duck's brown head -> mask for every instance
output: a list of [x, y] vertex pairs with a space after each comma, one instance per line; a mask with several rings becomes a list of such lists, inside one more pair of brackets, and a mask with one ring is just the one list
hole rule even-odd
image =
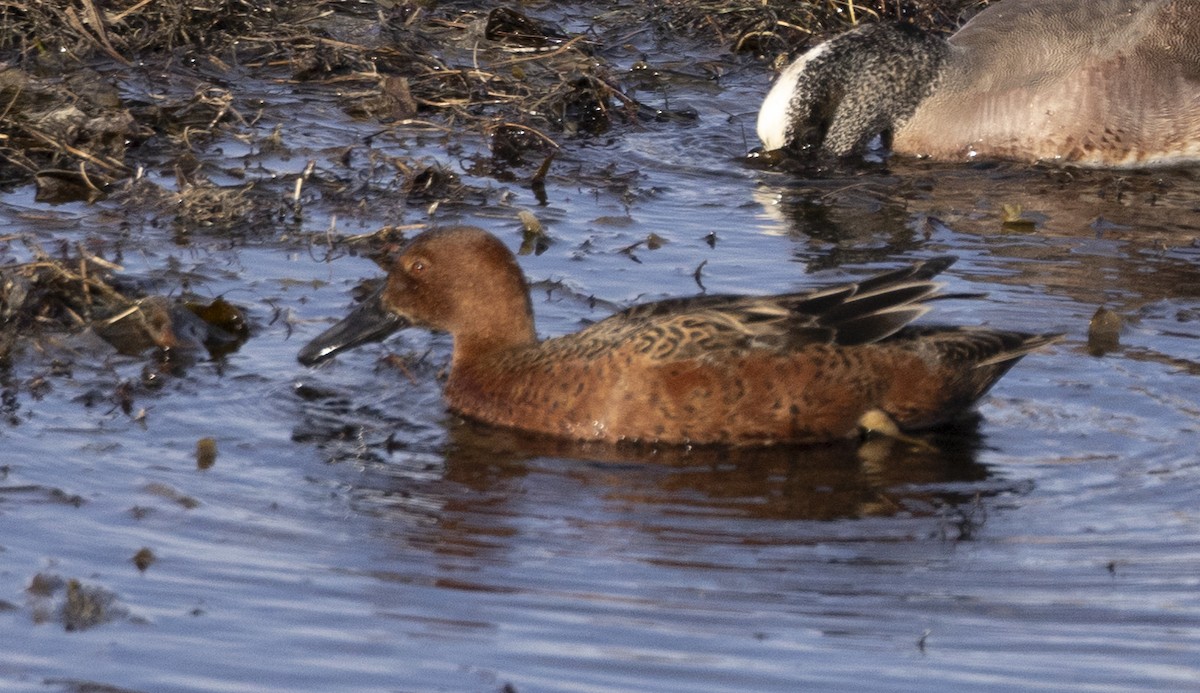
[[313, 365], [361, 344], [382, 339], [404, 327], [415, 326], [449, 332], [455, 339], [455, 361], [483, 352], [531, 344], [536, 341], [527, 284], [513, 255], [501, 241], [482, 229], [466, 226], [428, 231], [413, 239], [396, 260], [389, 272], [386, 284], [341, 321], [317, 337], [300, 351], [298, 358], [304, 365]]

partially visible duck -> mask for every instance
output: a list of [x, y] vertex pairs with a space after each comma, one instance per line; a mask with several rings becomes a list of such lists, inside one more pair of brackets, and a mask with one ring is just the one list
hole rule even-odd
[[886, 421], [879, 428], [921, 429], [949, 422], [967, 411], [1018, 359], [1058, 337], [988, 329], [907, 325], [927, 311], [940, 286], [930, 280], [954, 261], [950, 258], [936, 258], [858, 282], [824, 289], [764, 297], [715, 295], [665, 300], [631, 307], [571, 335], [538, 341], [527, 284], [513, 254], [499, 239], [478, 228], [462, 227], [424, 232], [403, 249], [379, 292], [299, 351], [300, 362], [311, 366], [347, 349], [411, 325], [450, 332], [454, 348], [444, 395], [452, 411], [487, 423], [578, 440], [635, 441], [681, 444], [736, 444], [807, 443], [852, 437], [862, 421]]
[[980, 157], [1053, 162], [1096, 167], [1133, 167], [1200, 162], [1200, 0], [1003, 0], [984, 9], [947, 40], [906, 25], [878, 24], [859, 27], [811, 49], [785, 69], [761, 105], [756, 128], [766, 150], [788, 150], [839, 157], [862, 153], [879, 134], [898, 153], [958, 162]]
[[242, 310], [220, 297], [207, 304], [159, 296], [148, 296], [132, 303], [122, 311], [106, 319], [93, 322], [93, 328], [97, 334], [124, 355], [139, 355], [152, 348], [157, 348], [161, 353], [175, 357], [186, 354], [194, 355], [204, 353], [217, 357], [236, 351], [249, 338], [249, 328]]

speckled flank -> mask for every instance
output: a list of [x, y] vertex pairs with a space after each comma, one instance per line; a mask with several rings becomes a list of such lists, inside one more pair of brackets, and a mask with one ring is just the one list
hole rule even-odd
[[[536, 341], [526, 285], [513, 256], [496, 238], [479, 229], [463, 227], [418, 235], [396, 262], [381, 298], [385, 308], [406, 323], [451, 332], [455, 348], [444, 396], [452, 410], [483, 422], [574, 439], [706, 444], [758, 444], [823, 441], [852, 435], [865, 411], [883, 409], [903, 428], [921, 428], [949, 421], [971, 406], [1017, 359], [1055, 338], [983, 329], [907, 326], [926, 311], [939, 286], [930, 279], [953, 262], [941, 257], [852, 284], [806, 292], [766, 297], [706, 296], [638, 305], [576, 333], [540, 342]], [[339, 349], [326, 349], [321, 335], [313, 343], [322, 345], [320, 360]]]
[[911, 30], [867, 27], [853, 30], [808, 53], [786, 71], [763, 105], [759, 122], [773, 123], [768, 149], [786, 146], [804, 152], [815, 150], [839, 156], [861, 152], [874, 135], [890, 133], [894, 152], [953, 161], [980, 157], [1051, 161], [1088, 166], [1131, 167], [1200, 161], [1200, 0], [1001, 0], [976, 16], [947, 41]]

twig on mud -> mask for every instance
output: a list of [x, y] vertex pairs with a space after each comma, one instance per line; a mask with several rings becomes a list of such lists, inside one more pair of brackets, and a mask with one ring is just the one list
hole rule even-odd
[[116, 323], [127, 317], [135, 312], [139, 311], [141, 307], [138, 303], [134, 303], [123, 310], [103, 321], [103, 325], [111, 325]]
[[82, 275], [65, 268], [61, 263], [48, 259], [6, 266], [5, 270], [27, 270], [48, 269], [60, 279], [71, 282], [77, 282], [96, 290], [106, 298], [124, 303], [129, 301], [126, 297], [103, 281]]
[[393, 234], [398, 232], [402, 234], [406, 231], [411, 231], [426, 228], [426, 224], [407, 224], [403, 225], [389, 225], [369, 233], [346, 236], [342, 237], [336, 241], [343, 244], [350, 244], [366, 242], [380, 238], [385, 238]]
[[554, 139], [539, 130], [528, 125], [512, 122], [502, 122], [490, 125], [485, 128], [485, 133], [492, 134], [498, 129], [504, 127], [509, 127], [523, 130], [533, 134], [546, 143], [556, 149], [562, 148]]
[[157, 1], [155, 0], [141, 0], [141, 1], [127, 9], [111, 17], [111, 24], [117, 24], [123, 21], [127, 17], [140, 11], [143, 7]]
[[585, 40], [585, 35], [581, 34], [569, 40], [555, 50], [530, 56], [512, 58], [507, 60], [494, 63], [497, 67], [552, 58], [574, 49], [576, 44]]
[[92, 300], [87, 271], [87, 260], [81, 256], [78, 260], [78, 273], [81, 279], [81, 291], [83, 298], [83, 304], [85, 307], [85, 317], [90, 319]]
[[23, 89], [19, 86], [13, 90], [13, 94], [12, 97], [0, 115], [0, 122], [5, 121], [18, 101], [23, 91]]
[[130, 174], [130, 169], [121, 162], [112, 160], [106, 161], [87, 152], [60, 141], [33, 127], [27, 127], [26, 132], [35, 138], [52, 147], [61, 150], [74, 156], [83, 159], [111, 172], [126, 175]]
[[73, 7], [65, 7], [65, 19], [70, 26], [82, 36], [86, 37], [114, 60], [127, 67], [133, 65], [114, 48], [108, 38], [101, 15], [91, 0], [81, 0], [83, 10], [87, 16], [87, 20], [93, 27], [92, 31], [88, 31]]
[[[263, 43], [273, 47], [291, 43], [291, 48], [298, 49], [335, 48], [364, 53], [369, 52], [368, 48], [362, 45], [328, 38], [297, 34], [296, 35], [252, 36], [239, 36], [238, 41], [245, 42]], [[289, 65], [290, 60], [282, 60], [264, 63], [260, 65], [277, 67]]]
[[101, 191], [91, 180], [86, 171], [86, 163], [80, 160], [79, 165], [80, 177], [90, 190], [95, 193], [100, 193]]

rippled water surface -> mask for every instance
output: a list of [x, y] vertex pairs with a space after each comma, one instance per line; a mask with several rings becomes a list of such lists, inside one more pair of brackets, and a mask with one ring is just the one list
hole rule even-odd
[[[54, 353], [26, 352], [10, 372], [0, 450], [0, 689], [12, 691], [435, 691], [1200, 690], [1200, 172], [1105, 173], [1005, 165], [948, 166], [906, 161], [823, 177], [752, 169], [742, 162], [767, 70], [747, 59], [699, 55], [728, 65], [720, 81], [689, 78], [678, 47], [649, 45], [610, 58], [627, 67], [652, 47], [651, 61], [684, 72], [668, 81], [670, 100], [699, 110], [697, 123], [645, 123], [591, 139], [568, 139], [547, 180], [545, 206], [524, 183], [473, 179], [437, 133], [379, 130], [346, 117], [322, 93], [257, 84], [270, 104], [257, 128], [280, 130], [298, 156], [274, 158], [222, 143], [254, 175], [292, 179], [311, 161], [334, 170], [345, 146], [429, 156], [489, 191], [470, 204], [431, 208], [373, 198], [351, 215], [314, 196], [296, 226], [240, 237], [175, 232], [124, 213], [118, 203], [48, 206], [21, 188], [0, 196], [6, 233], [119, 247], [124, 271], [161, 291], [223, 295], [249, 310], [254, 336], [237, 352], [144, 385], [149, 359], [117, 356], [67, 337], [54, 347], [70, 357], [70, 372], [51, 371]], [[367, 233], [385, 224], [479, 223], [518, 247], [521, 208], [536, 213], [552, 240], [546, 252], [522, 256], [542, 335], [562, 334], [632, 302], [698, 292], [779, 292], [847, 279], [940, 253], [960, 257], [944, 277], [951, 291], [987, 292], [987, 298], [936, 303], [937, 320], [1067, 334], [1064, 343], [1026, 358], [981, 402], [980, 419], [931, 437], [937, 453], [881, 444], [737, 452], [599, 449], [532, 440], [459, 422], [441, 405], [438, 376], [448, 359], [449, 339], [412, 331], [310, 371], [295, 363], [296, 349], [347, 310], [359, 280], [380, 274], [373, 262], [288, 237], [309, 232]], [[1100, 357], [1087, 352], [1088, 320], [1102, 306], [1124, 318], [1119, 347]], [[94, 605], [96, 618], [73, 624], [61, 610], [80, 595]], [[216, 440], [216, 464], [197, 469], [197, 441]], [[134, 384], [130, 413], [114, 398], [122, 383]], [[390, 352], [412, 357], [403, 371], [380, 357]], [[144, 547], [156, 558], [143, 572], [132, 559]]]

